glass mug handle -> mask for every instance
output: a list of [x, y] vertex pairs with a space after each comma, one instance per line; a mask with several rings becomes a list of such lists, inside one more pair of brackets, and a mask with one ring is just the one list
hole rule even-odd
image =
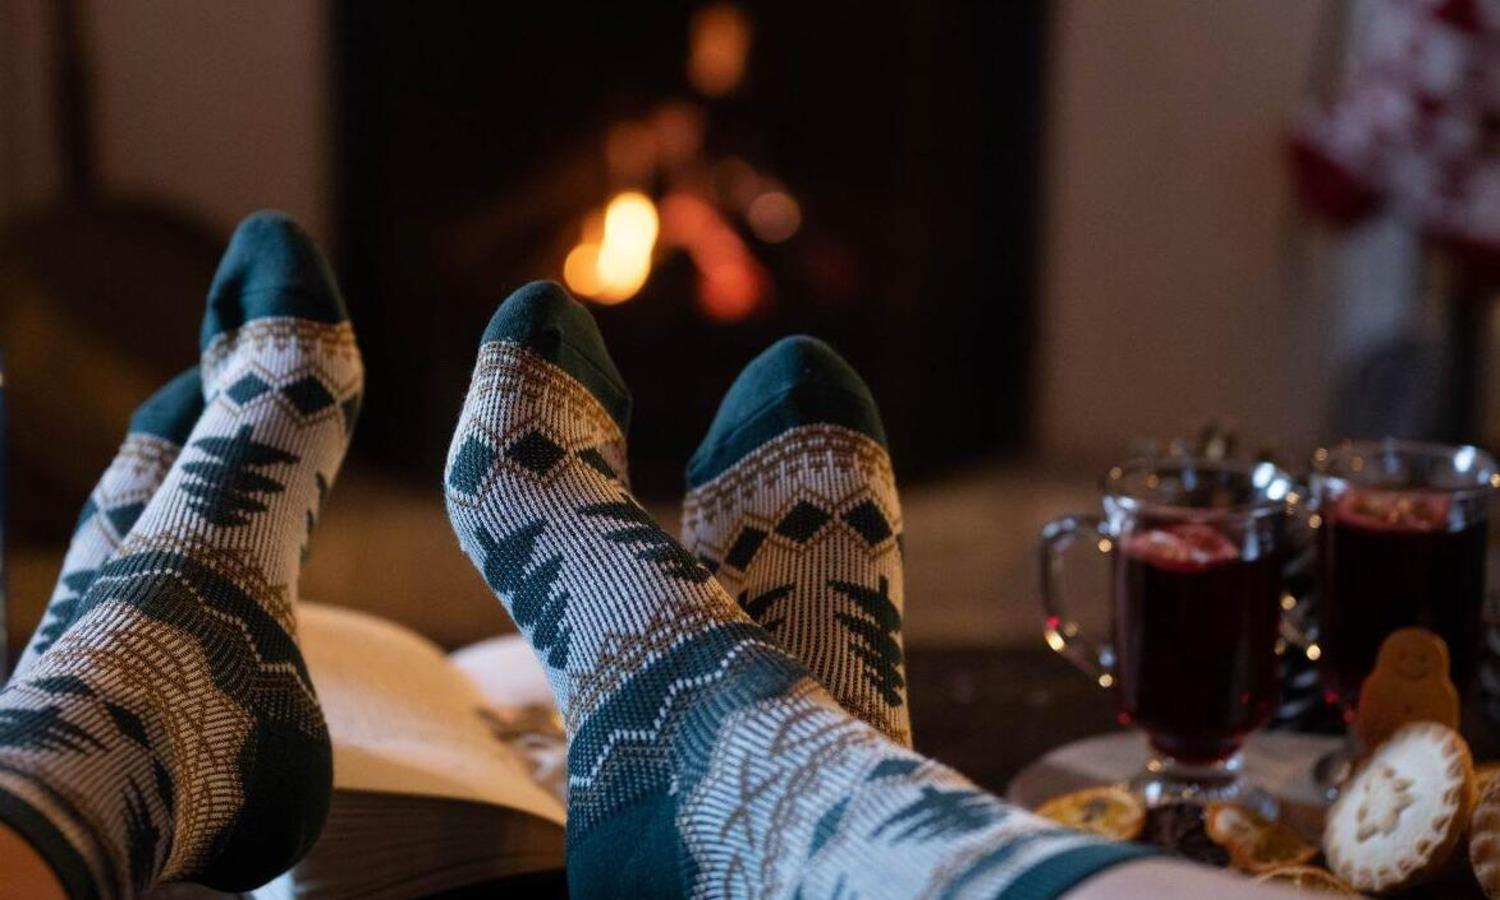
[[[1317, 629], [1313, 614], [1312, 603], [1317, 593], [1317, 540], [1322, 521], [1319, 506], [1308, 487], [1300, 484], [1288, 500], [1289, 552], [1284, 574], [1284, 586], [1281, 606], [1280, 635], [1286, 644], [1306, 653], [1316, 645]], [[1316, 660], [1318, 651], [1313, 650], [1310, 659]]]
[[1063, 555], [1079, 539], [1089, 540], [1101, 552], [1108, 553], [1113, 547], [1113, 537], [1106, 532], [1102, 518], [1098, 516], [1065, 515], [1049, 521], [1041, 530], [1039, 544], [1040, 582], [1040, 598], [1046, 616], [1045, 639], [1050, 647], [1107, 688], [1113, 682], [1114, 652], [1109, 644], [1092, 640], [1083, 634], [1078, 622], [1070, 615], [1059, 588], [1063, 566]]

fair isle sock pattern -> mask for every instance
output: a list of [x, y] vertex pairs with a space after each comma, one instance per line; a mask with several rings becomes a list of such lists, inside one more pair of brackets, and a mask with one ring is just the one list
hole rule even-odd
[[70, 624], [79, 601], [99, 569], [114, 554], [124, 537], [128, 534], [174, 462], [184, 441], [203, 409], [201, 381], [196, 366], [168, 382], [133, 414], [126, 438], [88, 498], [80, 514], [62, 564], [60, 576], [39, 624], [17, 662], [11, 677], [21, 677]]
[[240, 225], [212, 288], [201, 367], [206, 407], [169, 472], [112, 559], [100, 568], [67, 628], [25, 674], [0, 693], [0, 818], [36, 847], [73, 897], [125, 897], [162, 881], [192, 880], [229, 892], [264, 884], [302, 856], [321, 828], [331, 789], [331, 754], [326, 727], [295, 638], [295, 591], [306, 537], [343, 457], [362, 387], [361, 359], [335, 287], [309, 240], [284, 217], [262, 213]]
[[542, 660], [569, 732], [568, 871], [572, 897], [806, 897], [899, 896], [1040, 898], [1057, 896], [1084, 877], [1143, 851], [1066, 831], [1003, 803], [939, 764], [924, 759], [847, 713], [771, 635], [754, 623], [694, 557], [661, 529], [632, 497], [623, 479], [628, 397], [589, 316], [556, 285], [534, 283], [504, 303], [487, 331], [445, 470], [445, 499], [459, 541]]
[[911, 736], [902, 636], [903, 591], [900, 508], [888, 454], [876, 440], [840, 425], [809, 423], [772, 438], [717, 477], [689, 491], [684, 501], [682, 530], [685, 545], [712, 570], [727, 593], [761, 626], [771, 633], [827, 687], [839, 704], [901, 745], [910, 746]]

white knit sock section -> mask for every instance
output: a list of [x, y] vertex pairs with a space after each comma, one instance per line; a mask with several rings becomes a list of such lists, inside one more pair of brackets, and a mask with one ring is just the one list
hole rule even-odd
[[688, 493], [683, 506], [683, 543], [711, 567], [728, 594], [759, 624], [776, 636], [830, 691], [843, 707], [904, 746], [912, 743], [901, 625], [904, 602], [901, 513], [889, 456], [876, 440], [847, 428], [820, 424], [795, 427], [766, 442], [720, 475]]

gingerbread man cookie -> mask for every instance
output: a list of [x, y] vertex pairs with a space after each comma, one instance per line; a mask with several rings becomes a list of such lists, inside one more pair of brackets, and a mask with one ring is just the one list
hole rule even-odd
[[1456, 729], [1459, 722], [1459, 697], [1449, 677], [1449, 653], [1443, 639], [1423, 628], [1401, 628], [1389, 635], [1381, 645], [1375, 668], [1362, 685], [1354, 727], [1365, 748], [1373, 750], [1403, 725], [1417, 721], [1435, 722]]

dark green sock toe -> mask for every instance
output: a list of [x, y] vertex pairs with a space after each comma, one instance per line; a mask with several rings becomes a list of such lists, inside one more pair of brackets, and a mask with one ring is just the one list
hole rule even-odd
[[480, 344], [502, 341], [523, 345], [560, 367], [584, 385], [599, 400], [622, 430], [627, 430], [631, 406], [631, 398], [622, 378], [611, 358], [593, 316], [557, 283], [538, 281], [521, 287], [502, 303], [487, 326]]
[[309, 236], [291, 218], [280, 212], [264, 211], [249, 216], [238, 225], [210, 287], [200, 342], [205, 348], [218, 335], [238, 328], [255, 318], [288, 317], [333, 324], [349, 318], [331, 270]]
[[827, 344], [809, 336], [791, 336], [778, 341], [747, 365], [725, 395], [705, 439], [690, 460], [686, 476], [690, 490], [718, 476], [767, 441], [792, 428], [805, 425], [822, 424], [841, 426], [865, 434], [885, 446], [886, 437], [876, 404], [867, 386], [853, 368]]
[[151, 435], [176, 445], [183, 445], [204, 408], [203, 396], [199, 368], [194, 366], [173, 378], [137, 408], [130, 420], [129, 432]]

